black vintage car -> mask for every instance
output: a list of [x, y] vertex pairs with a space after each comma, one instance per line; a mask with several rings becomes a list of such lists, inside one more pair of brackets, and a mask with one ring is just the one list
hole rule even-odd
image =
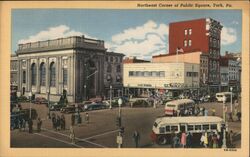
[[71, 106], [62, 107], [61, 109], [61, 113], [71, 113], [82, 112], [83, 111], [81, 107], [75, 107], [75, 105], [69, 105]]

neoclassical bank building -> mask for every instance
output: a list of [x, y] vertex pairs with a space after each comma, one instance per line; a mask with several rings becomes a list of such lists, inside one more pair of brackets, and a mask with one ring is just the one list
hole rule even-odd
[[17, 95], [22, 95], [29, 96], [30, 94], [47, 98], [49, 97], [51, 101], [58, 101], [64, 90], [66, 90], [69, 102], [80, 102], [84, 100], [98, 96], [109, 97], [111, 92], [113, 98], [114, 97], [121, 95], [123, 74], [122, 62], [124, 55], [120, 53], [108, 52], [104, 45], [104, 41], [86, 38], [83, 36], [74, 36], [70, 37], [22, 44], [18, 44], [18, 48], [14, 55], [11, 55], [11, 86], [17, 86]]

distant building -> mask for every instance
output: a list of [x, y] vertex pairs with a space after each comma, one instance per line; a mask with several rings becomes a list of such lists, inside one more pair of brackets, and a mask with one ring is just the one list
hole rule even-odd
[[135, 57], [127, 57], [123, 60], [123, 64], [136, 63], [147, 63], [151, 61], [141, 60], [143, 59], [138, 59]]
[[[19, 44], [16, 52], [16, 56], [12, 56], [11, 61], [11, 65], [13, 66], [17, 64], [18, 69], [17, 74], [18, 94], [28, 96], [30, 92], [36, 96], [48, 97], [49, 94], [51, 101], [58, 101], [64, 90], [67, 91], [68, 100], [71, 102], [80, 102], [89, 98], [100, 96], [106, 96], [109, 90], [106, 88], [112, 85], [113, 87], [113, 95], [117, 95], [117, 91], [122, 89], [122, 60], [124, 55], [120, 53], [108, 52], [104, 45], [104, 41], [86, 38], [83, 36], [71, 36], [73, 37], [61, 38], [52, 40], [33, 42], [34, 43]], [[110, 75], [115, 72], [115, 76], [109, 76], [113, 79], [108, 79], [108, 75]], [[15, 74], [12, 70], [11, 73], [14, 79]], [[119, 79], [114, 77], [119, 76]], [[110, 66], [111, 68], [107, 70]]]
[[235, 92], [239, 92], [242, 90], [240, 89], [241, 83], [241, 56], [240, 56], [236, 54], [230, 54], [227, 52], [226, 51], [225, 56], [221, 56], [220, 61], [220, 69], [222, 70], [221, 73], [221, 90], [224, 91], [230, 91], [230, 87], [233, 87], [233, 91]]
[[[222, 26], [219, 22], [214, 20], [210, 18], [204, 18], [202, 19], [198, 19], [186, 21], [174, 22], [169, 24], [169, 54], [165, 56], [160, 56], [153, 57], [154, 62], [157, 62], [161, 59], [158, 59], [162, 57], [161, 62], [177, 61], [175, 58], [178, 50], [178, 56], [183, 54], [184, 58], [184, 62], [186, 62], [195, 56], [194, 61], [190, 61], [193, 63], [197, 63], [198, 60], [201, 65], [201, 70], [200, 68], [201, 73], [200, 78], [203, 78], [201, 82], [205, 86], [209, 85], [207, 89], [208, 93], [215, 93], [219, 91], [220, 83], [220, 69], [219, 64], [220, 54], [221, 32]], [[168, 57], [172, 59], [166, 59], [168, 55], [174, 57]], [[200, 52], [201, 56], [199, 54], [195, 54], [195, 52]]]
[[130, 93], [134, 95], [138, 95], [154, 90], [162, 90], [166, 92], [175, 92], [182, 93], [186, 91], [189, 92], [191, 88], [191, 90], [197, 90], [199, 87], [199, 73], [200, 71], [199, 64], [191, 63], [185, 63], [142, 63], [124, 64], [124, 69], [123, 73], [124, 81], [123, 80], [124, 86], [127, 90], [126, 94]]

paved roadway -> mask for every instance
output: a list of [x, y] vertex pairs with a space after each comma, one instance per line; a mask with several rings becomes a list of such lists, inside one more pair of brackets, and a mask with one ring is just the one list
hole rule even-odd
[[[80, 126], [74, 126], [75, 134], [77, 138], [76, 144], [71, 144], [69, 137], [69, 127], [71, 115], [69, 114], [65, 114], [66, 122], [66, 130], [62, 131], [57, 131], [53, 130], [51, 122], [52, 121], [47, 119], [47, 108], [43, 105], [32, 105], [32, 107], [36, 109], [43, 122], [42, 126], [43, 130], [39, 133], [36, 132], [36, 121], [34, 121], [34, 133], [32, 134], [27, 133], [27, 131], [23, 132], [18, 130], [11, 131], [11, 147], [34, 147], [41, 148], [45, 147], [52, 148], [63, 148], [61, 147], [70, 148], [117, 148], [116, 137], [118, 134], [116, 123], [116, 117], [118, 114], [118, 108], [108, 109], [88, 112], [90, 117], [90, 123], [83, 122]], [[150, 137], [152, 125], [156, 117], [160, 116], [164, 114], [164, 106], [159, 106], [156, 108], [138, 108], [122, 107], [122, 124], [125, 128], [125, 132], [123, 136], [123, 148], [133, 148], [134, 146], [133, 138], [132, 137], [134, 130], [138, 130], [141, 136], [140, 147], [145, 148], [168, 148], [169, 145], [160, 146], [152, 143]], [[241, 122], [229, 122], [229, 129], [234, 131], [237, 136], [235, 144], [239, 149], [240, 143]], [[216, 114], [221, 117], [222, 113], [222, 103], [205, 103], [200, 105], [206, 108], [211, 109], [213, 106], [216, 110]], [[30, 104], [22, 104], [23, 108], [28, 108]], [[84, 119], [85, 112], [80, 113]], [[60, 116], [61, 112], [54, 112]], [[209, 114], [211, 114], [210, 109]]]

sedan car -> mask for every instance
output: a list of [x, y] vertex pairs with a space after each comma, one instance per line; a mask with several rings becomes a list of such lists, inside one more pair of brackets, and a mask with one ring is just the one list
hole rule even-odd
[[61, 112], [64, 113], [75, 113], [79, 111], [80, 112], [84, 111], [81, 109], [83, 108], [77, 107], [77, 108], [73, 105], [72, 105], [65, 107], [61, 108]]
[[105, 109], [106, 107], [107, 106], [101, 103], [93, 103], [91, 104], [86, 105], [85, 110], [88, 111], [94, 110]]

